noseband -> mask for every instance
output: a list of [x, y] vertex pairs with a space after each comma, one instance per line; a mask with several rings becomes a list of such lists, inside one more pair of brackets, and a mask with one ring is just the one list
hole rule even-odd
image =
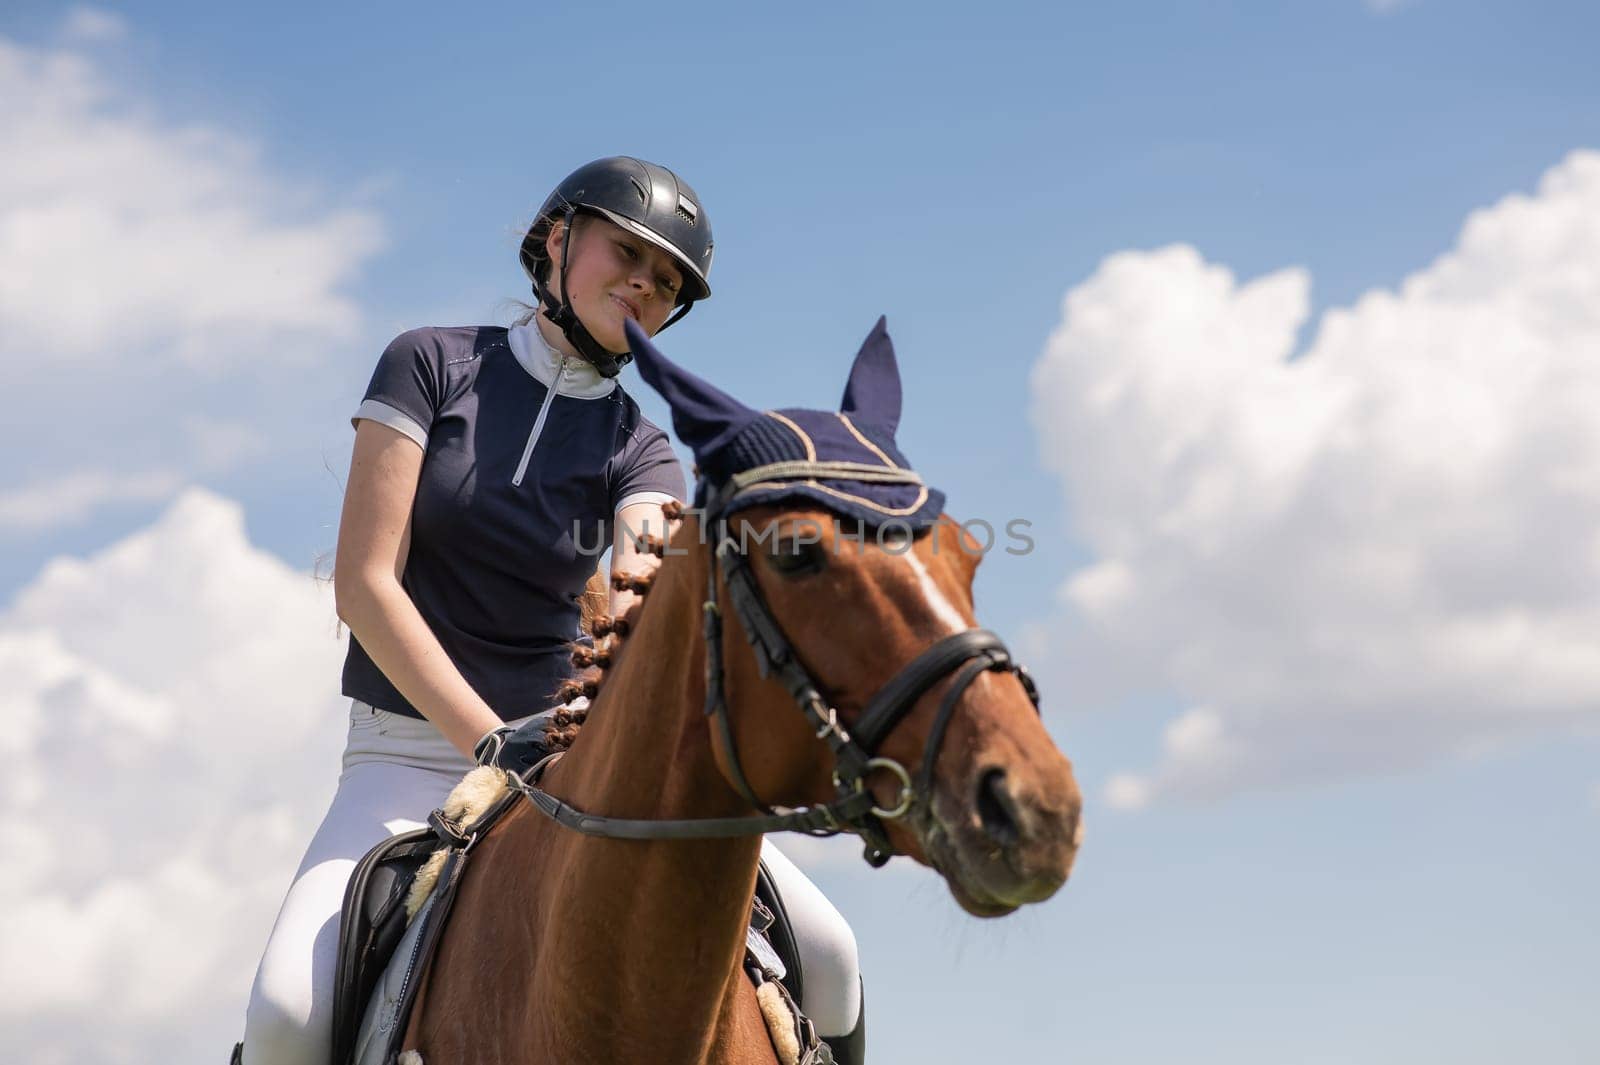
[[[863, 838], [865, 861], [877, 868], [895, 853], [883, 823], [903, 818], [915, 805], [931, 803], [934, 767], [959, 699], [980, 673], [1007, 669], [1018, 677], [1037, 712], [1040, 697], [1030, 676], [994, 632], [976, 627], [943, 638], [919, 654], [882, 687], [848, 730], [796, 654], [761, 594], [748, 558], [728, 531], [727, 508], [739, 486], [706, 506], [707, 522], [715, 529], [703, 612], [707, 690], [705, 713], [713, 719], [736, 789], [765, 816], [676, 820], [620, 819], [582, 813], [537, 786], [549, 758], [530, 770], [526, 782], [511, 773], [512, 780], [547, 817], [586, 835], [639, 839], [706, 839], [788, 830], [825, 837], [849, 831]], [[834, 757], [835, 800], [822, 806], [774, 809], [756, 795], [742, 767], [732, 729], [724, 686], [722, 623], [717, 577], [720, 570], [733, 608], [754, 651], [760, 675], [778, 679]], [[902, 763], [876, 754], [884, 741], [927, 691], [953, 673], [956, 677], [939, 702], [915, 778]], [[892, 807], [880, 807], [866, 785], [875, 772], [894, 777], [900, 790]], [[782, 463], [785, 475], [814, 475], [793, 469], [807, 463]], [[760, 468], [738, 478], [746, 484], [759, 479]], [[919, 480], [913, 471], [892, 471], [908, 481]], [[883, 470], [874, 467], [875, 480], [885, 479]]]

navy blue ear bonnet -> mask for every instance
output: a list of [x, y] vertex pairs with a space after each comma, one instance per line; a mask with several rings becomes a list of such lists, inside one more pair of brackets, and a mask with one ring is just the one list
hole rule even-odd
[[933, 525], [944, 508], [945, 494], [924, 484], [895, 444], [894, 435], [900, 417], [901, 391], [898, 370], [884, 318], [880, 318], [856, 356], [838, 412], [792, 409], [755, 411], [667, 360], [630, 318], [624, 326], [640, 374], [669, 403], [677, 436], [692, 449], [701, 473], [693, 505], [726, 514], [751, 506], [806, 501], [874, 529], [890, 522], [917, 530]]

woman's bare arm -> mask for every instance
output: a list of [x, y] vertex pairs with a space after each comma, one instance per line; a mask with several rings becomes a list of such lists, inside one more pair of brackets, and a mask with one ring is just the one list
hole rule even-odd
[[359, 420], [338, 537], [334, 581], [337, 612], [371, 658], [400, 693], [460, 751], [470, 757], [477, 740], [502, 722], [454, 666], [400, 583], [410, 544], [410, 520], [423, 458], [422, 450], [409, 437], [376, 421]]
[[[652, 573], [662, 560], [652, 554], [638, 550], [634, 538], [648, 535], [665, 540], [668, 534], [667, 523], [659, 503], [643, 502], [631, 504], [619, 511], [614, 526], [614, 535], [610, 567], [612, 575], [623, 573], [641, 575]], [[618, 591], [613, 587], [610, 592], [610, 611], [613, 616], [621, 617], [639, 597], [631, 591]]]

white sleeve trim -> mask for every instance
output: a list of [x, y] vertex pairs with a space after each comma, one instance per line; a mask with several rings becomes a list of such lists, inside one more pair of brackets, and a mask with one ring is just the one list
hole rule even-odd
[[620, 514], [623, 509], [631, 505], [642, 503], [664, 504], [668, 502], [677, 501], [677, 497], [669, 493], [657, 491], [642, 491], [632, 493], [620, 500], [616, 508], [616, 513]]
[[351, 419], [353, 427], [359, 419], [372, 420], [396, 430], [409, 438], [426, 452], [428, 435], [426, 430], [411, 416], [390, 405], [375, 399], [365, 399]]

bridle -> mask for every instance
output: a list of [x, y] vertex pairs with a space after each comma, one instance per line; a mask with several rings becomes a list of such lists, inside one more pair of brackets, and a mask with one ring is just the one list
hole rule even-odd
[[[849, 462], [782, 462], [741, 472], [710, 496], [702, 518], [714, 532], [703, 613], [707, 688], [705, 714], [713, 719], [737, 791], [764, 816], [670, 820], [610, 818], [581, 812], [538, 787], [548, 757], [528, 772], [526, 781], [511, 773], [512, 782], [544, 813], [558, 823], [587, 835], [637, 839], [707, 839], [787, 830], [825, 837], [848, 831], [862, 837], [866, 862], [880, 867], [895, 853], [883, 823], [903, 818], [915, 805], [930, 803], [935, 764], [959, 699], [981, 672], [1005, 670], [1017, 675], [1037, 712], [1040, 697], [1030, 676], [994, 632], [976, 627], [940, 639], [907, 664], [878, 691], [848, 730], [799, 658], [763, 599], [747, 555], [728, 530], [729, 507], [746, 486], [780, 477], [825, 477], [921, 484], [916, 472]], [[730, 602], [755, 653], [760, 676], [778, 678], [834, 757], [835, 800], [827, 804], [779, 810], [761, 801], [749, 783], [738, 754], [725, 694], [722, 648], [723, 609], [716, 580], [720, 571]], [[941, 699], [915, 777], [899, 762], [876, 753], [924, 693], [953, 673], [956, 677]], [[887, 773], [897, 781], [900, 790], [892, 807], [880, 807], [866, 784], [874, 773]]]

